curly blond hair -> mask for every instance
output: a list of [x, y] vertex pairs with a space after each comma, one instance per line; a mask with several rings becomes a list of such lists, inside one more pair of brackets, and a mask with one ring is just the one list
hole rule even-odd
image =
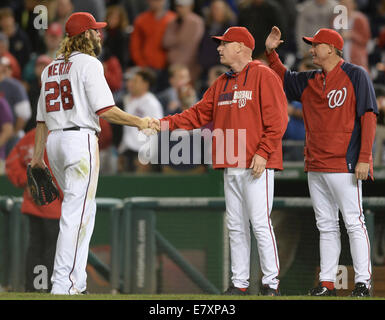
[[91, 39], [86, 37], [85, 32], [81, 33], [81, 34], [71, 37], [66, 36], [63, 40], [61, 44], [60, 48], [57, 52], [56, 56], [59, 57], [59, 56], [63, 56], [65, 60], [65, 62], [68, 62], [69, 56], [70, 56], [72, 52], [77, 51], [90, 55], [94, 57], [96, 56], [94, 50], [95, 49], [93, 43]]

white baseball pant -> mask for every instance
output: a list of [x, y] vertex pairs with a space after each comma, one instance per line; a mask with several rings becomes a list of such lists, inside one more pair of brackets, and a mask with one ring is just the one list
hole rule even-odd
[[355, 283], [360, 282], [370, 285], [372, 270], [370, 256], [370, 243], [364, 219], [362, 204], [362, 181], [357, 179], [353, 173], [336, 173], [308, 172], [308, 181], [309, 189], [315, 213], [317, 227], [320, 233], [320, 268], [319, 281], [326, 281], [335, 282], [337, 273], [341, 248], [339, 220], [339, 209], [342, 215], [349, 238], [350, 249], [352, 258], [355, 275]]
[[263, 273], [262, 284], [277, 290], [280, 281], [277, 278], [279, 274], [279, 260], [275, 236], [271, 222], [270, 216], [273, 204], [274, 184], [274, 170], [270, 169], [266, 169], [263, 173], [260, 178], [253, 178], [251, 169], [233, 168], [226, 168], [224, 174], [224, 190], [225, 196], [227, 225], [229, 233], [231, 258], [232, 282], [235, 287], [244, 288], [249, 287], [250, 267], [250, 222], [252, 227], [252, 231], [257, 241], [257, 245], [262, 273]]
[[61, 209], [60, 230], [57, 242], [52, 281], [52, 294], [78, 294], [86, 290], [86, 269], [90, 239], [93, 231], [96, 211], [96, 204], [95, 197], [97, 186], [99, 170], [99, 158], [98, 139], [93, 130], [83, 128], [79, 131], [69, 131], [55, 130], [50, 133], [47, 140], [47, 152], [52, 171], [64, 195]]

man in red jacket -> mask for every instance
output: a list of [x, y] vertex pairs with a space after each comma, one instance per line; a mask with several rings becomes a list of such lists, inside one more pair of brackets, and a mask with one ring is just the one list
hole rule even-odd
[[[9, 180], [16, 186], [24, 189], [23, 200], [21, 208], [22, 213], [28, 215], [29, 223], [29, 246], [27, 251], [26, 264], [26, 291], [35, 291], [43, 288], [37, 288], [34, 284], [34, 280], [40, 270], [35, 268], [40, 265], [47, 268], [48, 279], [46, 279], [47, 287], [45, 291], [49, 292], [51, 289], [51, 283], [50, 279], [52, 274], [57, 239], [59, 231], [59, 223], [61, 208], [61, 200], [57, 199], [48, 205], [43, 206], [39, 206], [35, 204], [27, 188], [27, 177], [26, 172], [28, 163], [31, 161], [33, 152], [36, 129], [32, 129], [17, 143], [8, 156], [6, 160], [6, 173]], [[47, 155], [45, 153], [45, 162], [48, 163]]]
[[362, 180], [373, 179], [373, 163], [372, 150], [376, 129], [376, 119], [378, 111], [374, 88], [368, 73], [361, 67], [344, 61], [343, 54], [344, 41], [340, 34], [333, 29], [320, 28], [313, 37], [303, 37], [304, 42], [310, 45], [309, 50], [313, 63], [322, 69], [300, 72], [294, 72], [286, 69], [275, 50], [283, 42], [279, 28], [273, 27], [266, 40], [266, 54], [271, 68], [281, 77], [288, 100], [302, 101], [304, 122], [306, 132], [305, 161], [305, 170], [308, 176], [308, 184], [318, 229], [320, 233], [320, 262], [319, 285], [308, 292], [313, 296], [336, 296], [335, 285], [341, 247], [339, 219], [339, 211], [341, 212], [349, 238], [350, 248], [355, 274], [355, 287], [351, 294], [355, 297], [365, 297], [370, 296], [372, 277], [372, 270], [370, 254], [370, 244], [362, 207]]
[[250, 222], [257, 241], [262, 273], [262, 295], [279, 295], [279, 261], [276, 242], [270, 217], [273, 202], [274, 182], [274, 170], [282, 170], [282, 139], [288, 122], [287, 109], [287, 101], [279, 77], [271, 70], [259, 61], [252, 61], [252, 52], [254, 48], [254, 39], [245, 27], [231, 27], [222, 36], [212, 37], [219, 42], [218, 51], [221, 63], [230, 67], [230, 71], [220, 76], [208, 89], [201, 100], [190, 108], [179, 114], [165, 117], [158, 123], [164, 131], [166, 126], [171, 130], [179, 128], [188, 130], [199, 128], [212, 121], [213, 125], [213, 168], [224, 168], [224, 185], [227, 225], [229, 231], [232, 269], [232, 284], [225, 295], [248, 295], [250, 268]]

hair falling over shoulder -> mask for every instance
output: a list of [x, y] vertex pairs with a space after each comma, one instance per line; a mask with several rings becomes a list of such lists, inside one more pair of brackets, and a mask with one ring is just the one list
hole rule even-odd
[[60, 48], [57, 53], [57, 57], [61, 56], [64, 57], [65, 61], [68, 62], [69, 57], [71, 53], [76, 51], [84, 53], [95, 57], [94, 46], [91, 40], [92, 39], [87, 38], [85, 34], [85, 32], [81, 33], [81, 34], [71, 37], [66, 36], [63, 40], [61, 44]]

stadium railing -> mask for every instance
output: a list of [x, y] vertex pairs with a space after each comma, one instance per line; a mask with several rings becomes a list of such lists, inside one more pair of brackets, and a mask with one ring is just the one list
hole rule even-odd
[[[229, 255], [226, 230], [224, 220], [225, 202], [223, 197], [185, 197], [181, 198], [165, 197], [133, 197], [124, 199], [104, 198], [97, 198], [97, 204], [98, 210], [109, 213], [110, 242], [111, 254], [109, 265], [105, 264], [94, 254], [90, 251], [88, 262], [109, 282], [113, 293], [158, 293], [159, 280], [156, 260], [159, 253], [165, 254], [179, 269], [205, 293], [217, 294], [227, 287], [229, 280]], [[185, 213], [189, 210], [194, 210], [207, 215], [207, 211], [218, 214], [212, 225], [219, 224], [218, 229], [224, 232], [214, 233], [215, 241], [209, 240], [209, 244], [205, 243], [208, 255], [216, 254], [215, 259], [208, 259], [215, 276], [200, 271], [181, 254], [175, 244], [170, 241], [162, 231], [157, 222], [157, 215], [161, 212], [169, 214], [173, 220]], [[0, 242], [1, 247], [0, 260], [0, 284], [14, 291], [23, 291], [25, 256], [28, 243], [28, 221], [25, 216], [20, 213], [21, 198], [15, 197], [0, 197], [0, 221], [1, 225]], [[376, 211], [383, 211], [385, 207], [385, 197], [363, 197], [364, 212], [369, 236], [373, 242], [374, 232], [374, 216]], [[289, 212], [307, 209], [312, 209], [311, 199], [301, 197], [275, 197], [273, 210], [282, 209]], [[253, 277], [257, 277], [255, 274], [259, 269], [254, 239], [253, 251]], [[199, 229], [194, 230], [196, 238], [203, 237]]]

